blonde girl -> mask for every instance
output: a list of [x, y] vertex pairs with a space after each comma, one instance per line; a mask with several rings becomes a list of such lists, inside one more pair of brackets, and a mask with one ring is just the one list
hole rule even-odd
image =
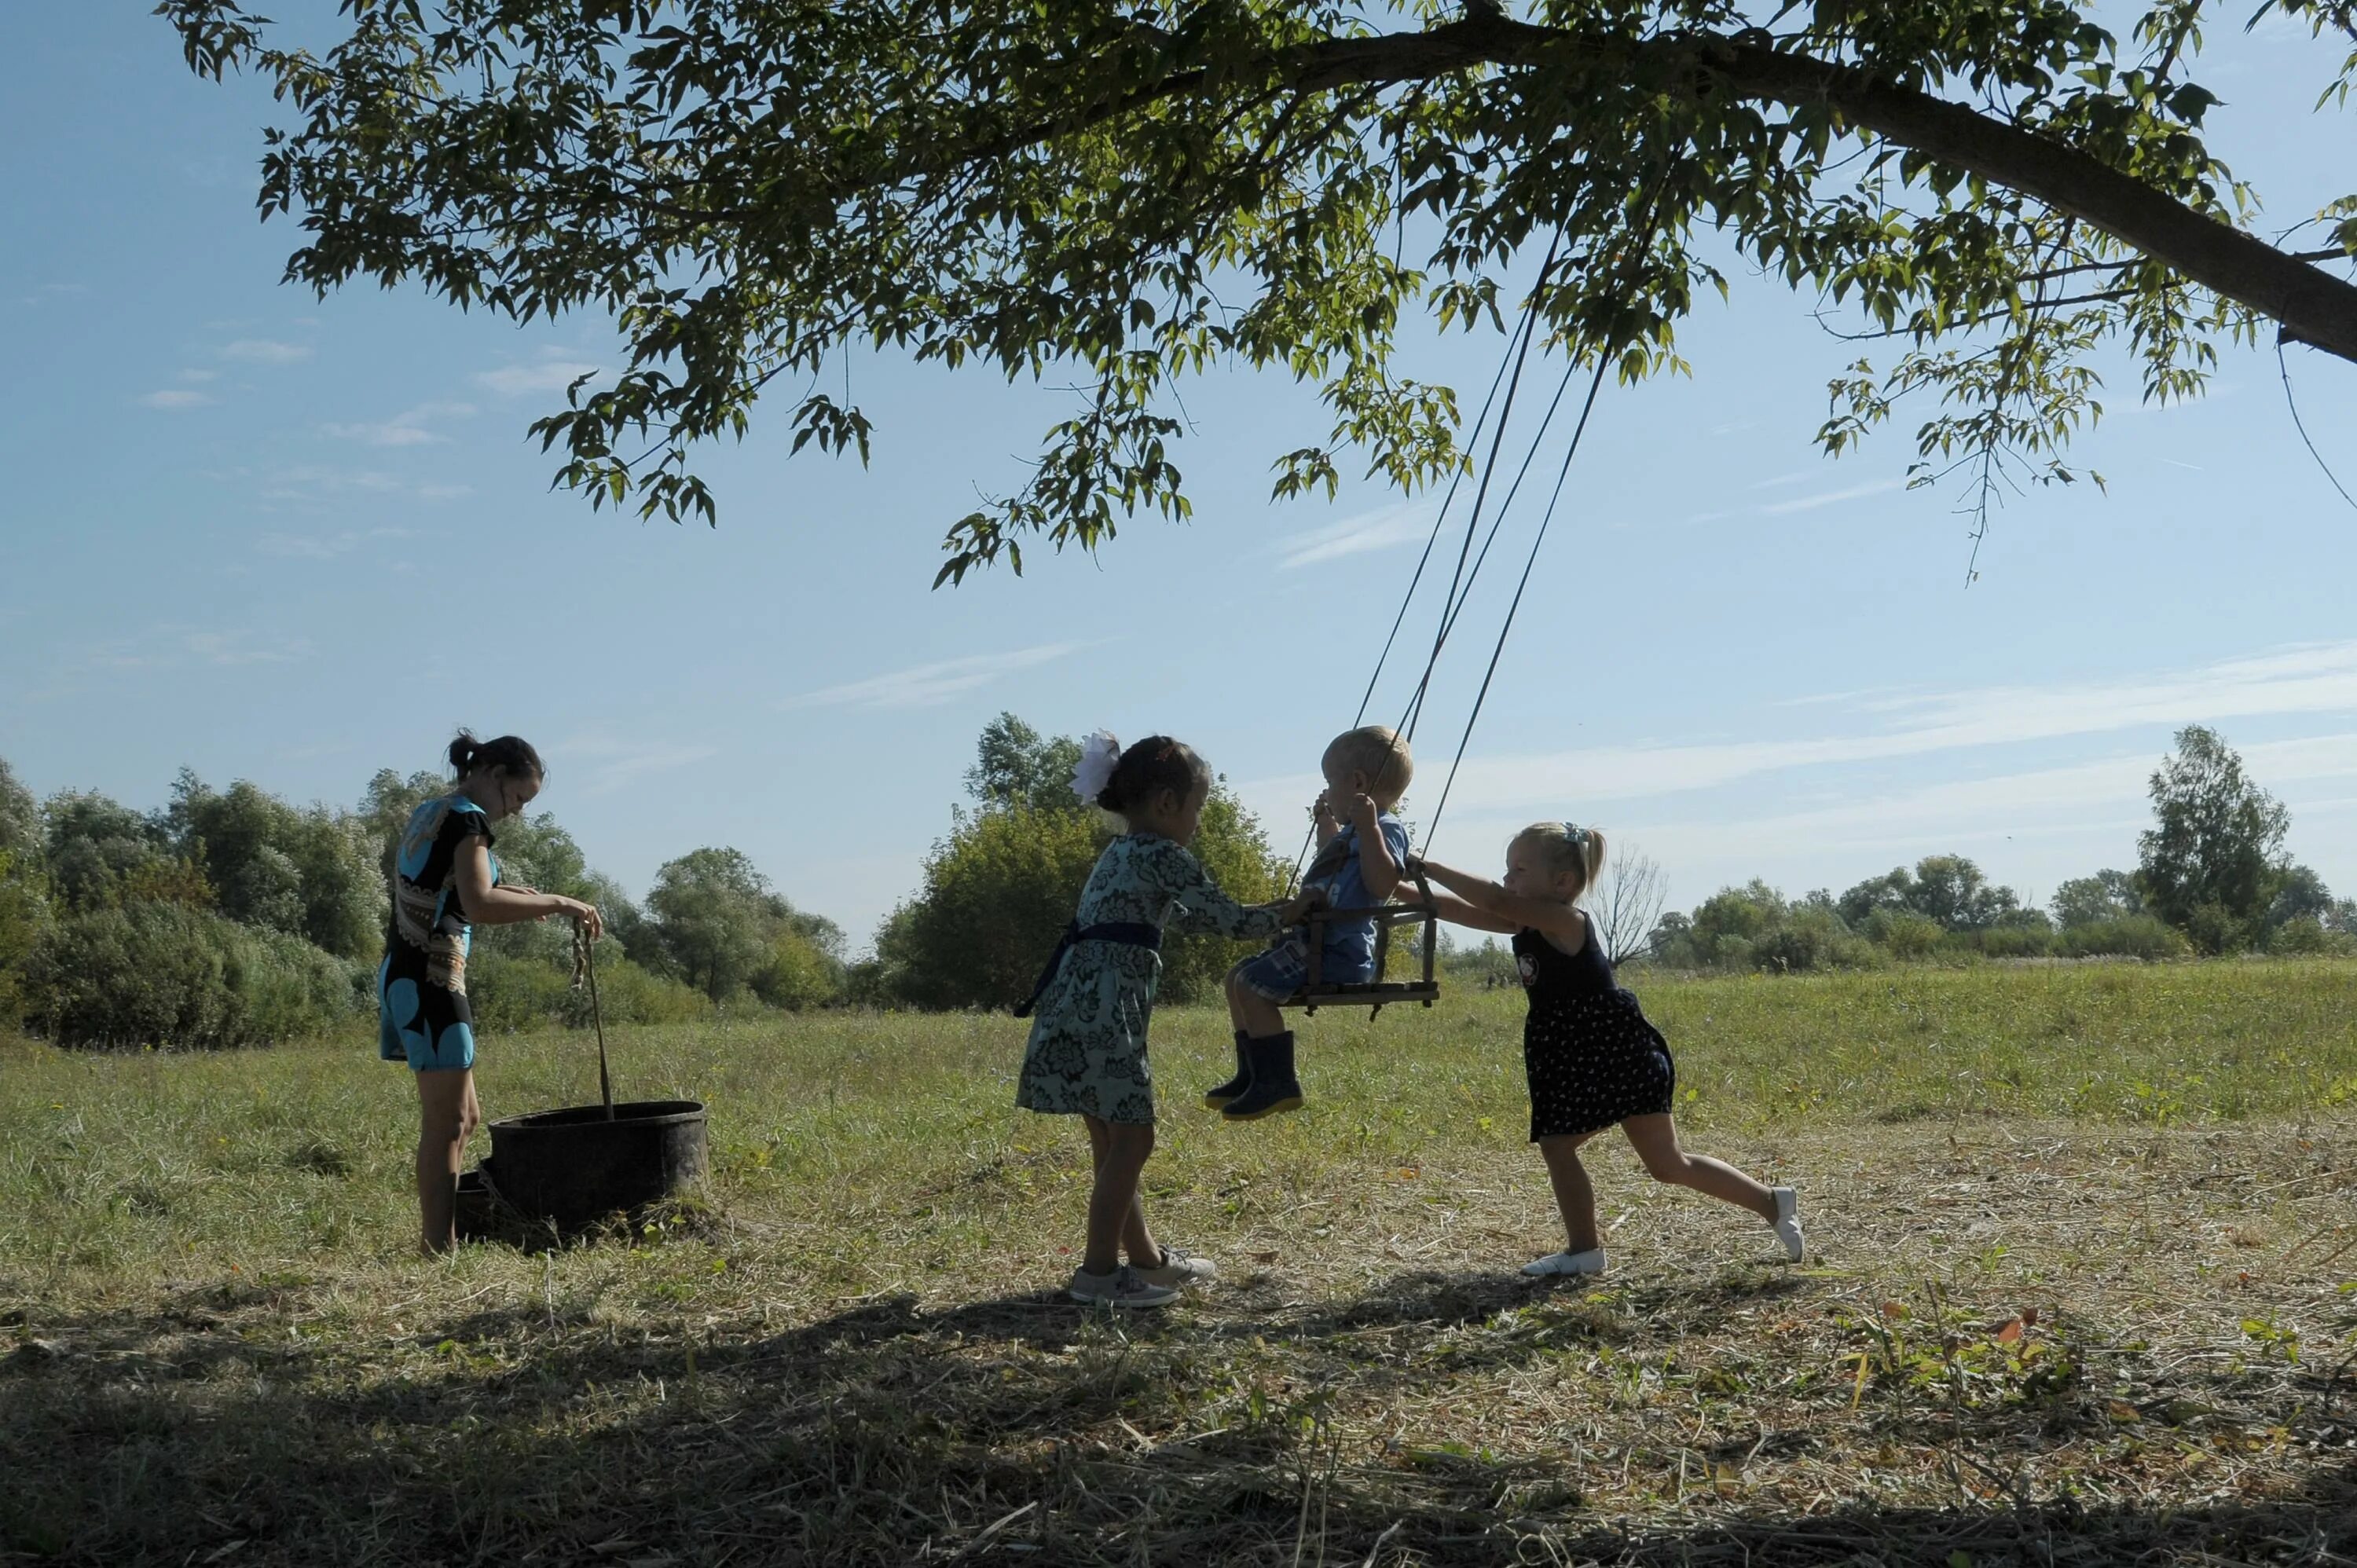
[[1800, 1262], [1805, 1250], [1792, 1187], [1766, 1186], [1724, 1162], [1683, 1149], [1672, 1115], [1675, 1069], [1665, 1039], [1643, 1015], [1634, 995], [1618, 985], [1589, 917], [1577, 904], [1605, 864], [1603, 834], [1568, 822], [1552, 821], [1526, 827], [1509, 843], [1504, 878], [1494, 882], [1424, 859], [1423, 874], [1458, 897], [1435, 896], [1441, 918], [1472, 929], [1510, 934], [1528, 1002], [1523, 1050], [1531, 1108], [1531, 1139], [1541, 1150], [1567, 1238], [1564, 1250], [1525, 1264], [1523, 1273], [1534, 1276], [1601, 1274], [1606, 1265], [1592, 1182], [1578, 1155], [1583, 1144], [1613, 1126], [1620, 1127], [1654, 1180], [1685, 1187], [1748, 1209], [1771, 1227], [1790, 1261]]

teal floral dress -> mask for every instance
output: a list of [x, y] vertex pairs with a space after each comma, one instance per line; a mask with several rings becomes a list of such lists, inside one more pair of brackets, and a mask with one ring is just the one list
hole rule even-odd
[[[1087, 1113], [1113, 1122], [1152, 1124], [1155, 1113], [1146, 1032], [1160, 975], [1160, 956], [1155, 949], [1122, 942], [1085, 939], [1070, 946], [1037, 1006], [1018, 1081], [1017, 1105], [1043, 1113]], [[1081, 896], [1077, 927], [1134, 923], [1160, 927], [1174, 920], [1182, 930], [1211, 930], [1234, 939], [1265, 940], [1280, 930], [1278, 906], [1245, 907], [1227, 897], [1186, 848], [1159, 835], [1134, 833], [1117, 837], [1103, 850]]]

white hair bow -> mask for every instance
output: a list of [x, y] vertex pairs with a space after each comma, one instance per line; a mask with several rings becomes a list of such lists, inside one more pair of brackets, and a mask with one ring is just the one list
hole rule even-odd
[[1082, 742], [1081, 756], [1073, 773], [1071, 786], [1074, 792], [1084, 803], [1094, 804], [1112, 777], [1121, 755], [1120, 743], [1111, 732], [1101, 729], [1087, 736]]

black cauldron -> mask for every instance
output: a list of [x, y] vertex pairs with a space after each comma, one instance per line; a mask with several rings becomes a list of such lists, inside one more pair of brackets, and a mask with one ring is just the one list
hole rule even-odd
[[529, 1220], [551, 1224], [560, 1231], [579, 1230], [617, 1211], [630, 1213], [701, 1183], [707, 1172], [705, 1109], [700, 1101], [676, 1101], [616, 1104], [610, 1113], [601, 1105], [565, 1108], [490, 1122], [491, 1157], [487, 1165], [500, 1199]]

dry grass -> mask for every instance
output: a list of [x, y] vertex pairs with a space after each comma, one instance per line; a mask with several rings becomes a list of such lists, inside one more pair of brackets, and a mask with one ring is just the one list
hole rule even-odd
[[[1767, 1041], [1865, 1005], [1866, 993], [1704, 987], [1661, 997], [1691, 1084], [1695, 1145], [1800, 1184], [1818, 1253], [1801, 1270], [1767, 1263], [1766, 1232], [1735, 1211], [1646, 1182], [1622, 1150], [1598, 1161], [1615, 1262], [1601, 1287], [1528, 1284], [1513, 1265], [1557, 1243], [1535, 1160], [1519, 1142], [1507, 998], [1363, 1025], [1319, 1019], [1308, 1113], [1238, 1130], [1176, 1108], [1148, 1179], [1157, 1224], [1226, 1264], [1228, 1279], [1168, 1315], [1119, 1322], [1058, 1301], [1087, 1172], [1075, 1129], [1003, 1110], [1017, 1027], [1002, 1020], [829, 1020], [802, 1028], [618, 1042], [628, 1092], [699, 1089], [716, 1106], [715, 1207], [665, 1230], [546, 1256], [478, 1247], [442, 1265], [404, 1257], [405, 1082], [348, 1043], [232, 1059], [80, 1058], [0, 1046], [0, 1559], [119, 1563], [2335, 1563], [2357, 1554], [2357, 1127], [2329, 1092], [2350, 1071], [2345, 1011], [2302, 1035], [2236, 1015], [2276, 993], [2222, 965], [2199, 1016], [2158, 1047], [2022, 1069], [2058, 1096], [2092, 1078], [2170, 1088], [2072, 1118], [1940, 1099], [1956, 1062], [1859, 1081], [1840, 1111], [1736, 1101], [1723, 1089], [1760, 1069], [1695, 1020], [1744, 1006]], [[495, 1112], [580, 1097], [579, 1042], [554, 1036], [494, 1046], [486, 1076]], [[1157, 1045], [1171, 1099], [1211, 1068], [1218, 1021], [1186, 1015]], [[2269, 1052], [2298, 1057], [2308, 1100], [2253, 1101]], [[1818, 1046], [1831, 1060], [1904, 1044], [1854, 1026]], [[2276, 977], [2302, 994], [2349, 974], [2317, 965]], [[1993, 988], [1954, 997], [1957, 1017], [2009, 1010]]]

